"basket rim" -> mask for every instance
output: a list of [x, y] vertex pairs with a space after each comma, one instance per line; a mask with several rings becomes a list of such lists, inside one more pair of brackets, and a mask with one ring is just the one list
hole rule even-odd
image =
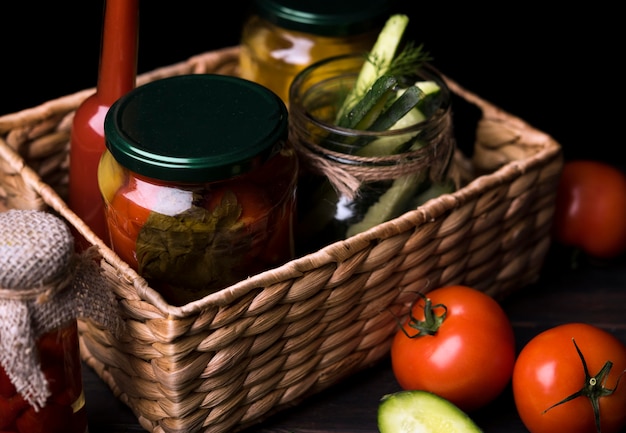
[[[515, 179], [531, 169], [561, 156], [561, 148], [558, 142], [548, 134], [538, 130], [523, 120], [503, 110], [464, 88], [445, 74], [441, 74], [451, 91], [481, 109], [484, 122], [506, 122], [528, 134], [539, 149], [533, 154], [523, 159], [508, 162], [490, 173], [476, 177], [455, 192], [441, 195], [402, 215], [349, 238], [327, 245], [319, 250], [296, 258], [282, 265], [254, 275], [195, 301], [179, 306], [171, 305], [107, 245], [93, 233], [89, 227], [73, 212], [51, 186], [47, 185], [34, 170], [27, 166], [20, 156], [0, 137], [0, 156], [9, 162], [13, 169], [21, 174], [26, 184], [46, 199], [46, 203], [68, 221], [91, 243], [98, 249], [103, 260], [117, 268], [118, 273], [133, 285], [139, 298], [149, 302], [162, 313], [173, 318], [185, 317], [208, 307], [226, 305], [255, 289], [262, 288], [286, 278], [298, 278], [307, 271], [321, 266], [340, 262], [343, 258], [352, 256], [374, 242], [403, 232], [429, 222], [477, 197], [486, 188], [490, 188]], [[48, 101], [39, 106], [0, 117], [0, 135], [19, 124], [47, 118], [53, 113], [61, 112], [67, 114], [76, 109], [81, 102], [93, 92], [93, 88]], [[196, 55], [184, 61], [139, 75], [137, 81], [138, 85], [145, 82], [174, 74], [180, 74], [183, 65], [192, 72], [202, 72], [201, 65], [209, 61], [215, 63], [236, 62], [240, 46], [233, 46]]]
[[256, 288], [261, 288], [270, 283], [275, 282], [277, 272], [288, 278], [300, 276], [306, 271], [325, 265], [338, 262], [347, 254], [352, 255], [369, 245], [374, 241], [396, 235], [414, 227], [431, 221], [477, 197], [487, 187], [504, 183], [518, 177], [533, 167], [559, 157], [560, 147], [550, 146], [524, 161], [514, 161], [489, 174], [478, 177], [462, 188], [452, 193], [444, 194], [430, 200], [415, 209], [409, 211], [398, 217], [380, 224], [350, 238], [332, 243], [316, 251], [294, 259], [278, 267], [257, 274], [198, 300], [180, 307], [175, 307], [167, 304], [167, 313], [177, 316], [183, 316], [211, 305], [225, 305]]

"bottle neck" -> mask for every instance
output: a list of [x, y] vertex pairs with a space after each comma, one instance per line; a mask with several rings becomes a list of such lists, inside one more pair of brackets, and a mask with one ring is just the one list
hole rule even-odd
[[138, 0], [106, 0], [102, 37], [102, 41], [97, 90], [98, 98], [102, 104], [110, 105], [135, 87], [137, 68], [138, 24], [139, 11]]

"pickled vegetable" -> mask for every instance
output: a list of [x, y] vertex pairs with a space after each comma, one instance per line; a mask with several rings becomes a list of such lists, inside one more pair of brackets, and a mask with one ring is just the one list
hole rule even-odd
[[67, 326], [47, 333], [40, 337], [36, 345], [41, 362], [41, 367], [48, 384], [51, 395], [46, 401], [46, 405], [38, 410], [31, 406], [17, 390], [0, 364], [0, 432], [5, 433], [85, 433], [87, 424], [86, 417], [85, 400], [83, 391], [80, 359], [78, 349], [78, 334], [76, 322], [72, 322]]
[[[126, 175], [123, 183], [113, 195], [111, 202], [105, 207], [112, 244], [116, 253], [137, 271], [172, 304], [181, 305], [200, 298], [237, 281], [292, 259], [294, 252], [292, 224], [296, 195], [285, 196], [279, 183], [274, 195], [267, 192], [268, 188], [244, 176], [239, 180], [200, 185], [190, 189], [148, 180], [136, 175]], [[282, 179], [293, 176], [288, 172], [290, 165], [279, 155], [269, 168]], [[282, 168], [274, 167], [282, 164]]]

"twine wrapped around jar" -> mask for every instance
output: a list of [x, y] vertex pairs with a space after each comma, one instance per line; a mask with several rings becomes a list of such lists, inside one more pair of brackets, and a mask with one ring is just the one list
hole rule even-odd
[[[339, 196], [343, 196], [350, 200], [354, 200], [360, 194], [362, 185], [374, 182], [395, 180], [403, 176], [419, 173], [426, 170], [430, 173], [437, 173], [435, 181], [439, 181], [444, 177], [440, 175], [447, 172], [455, 145], [455, 141], [452, 131], [452, 116], [449, 110], [438, 115], [436, 119], [438, 123], [426, 137], [423, 133], [420, 138], [431, 144], [415, 150], [384, 156], [362, 156], [341, 152], [334, 151], [317, 143], [311, 131], [315, 128], [307, 124], [307, 129], [294, 126], [291, 130], [293, 143], [304, 166], [311, 174], [324, 177], [329, 181]], [[324, 139], [329, 140], [333, 133], [340, 132], [340, 129], [328, 124], [324, 124], [327, 134]], [[318, 120], [308, 118], [311, 123], [323, 124]], [[366, 137], [369, 132], [361, 132]], [[373, 136], [382, 133], [369, 133]]]
[[100, 273], [96, 250], [91, 249], [80, 255], [74, 253], [74, 241], [68, 226], [59, 218], [47, 212], [31, 210], [10, 210], [0, 214], [0, 329], [0, 364], [19, 393], [36, 409], [43, 407], [51, 392], [41, 368], [36, 346], [37, 338], [78, 317], [87, 317], [105, 326], [117, 335], [121, 334], [123, 323], [116, 312], [114, 296]]

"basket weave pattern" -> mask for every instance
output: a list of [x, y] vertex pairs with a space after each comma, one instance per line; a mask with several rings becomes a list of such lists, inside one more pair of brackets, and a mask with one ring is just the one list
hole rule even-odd
[[[468, 284], [498, 298], [536, 281], [549, 246], [556, 185], [563, 164], [560, 146], [548, 135], [496, 107], [446, 78], [451, 91], [481, 109], [482, 116], [476, 127], [475, 151], [471, 161], [458, 151], [453, 165], [464, 186], [453, 194], [440, 196], [420, 207], [368, 231], [242, 281], [198, 301], [177, 308], [168, 304], [138, 275], [116, 256], [66, 205], [69, 133], [74, 109], [95, 90], [89, 89], [16, 113], [0, 117], [0, 211], [12, 208], [50, 210], [61, 215], [102, 253], [101, 267], [117, 299], [127, 332], [119, 339], [93, 321], [80, 320], [82, 358], [109, 386], [115, 395], [133, 410], [144, 429], [154, 433], [233, 432], [245, 428], [332, 385], [386, 357], [397, 325], [394, 315], [405, 314], [416, 293], [451, 284]], [[169, 76], [191, 73], [236, 74], [238, 46], [197, 55], [189, 60], [141, 75], [138, 84]]]

